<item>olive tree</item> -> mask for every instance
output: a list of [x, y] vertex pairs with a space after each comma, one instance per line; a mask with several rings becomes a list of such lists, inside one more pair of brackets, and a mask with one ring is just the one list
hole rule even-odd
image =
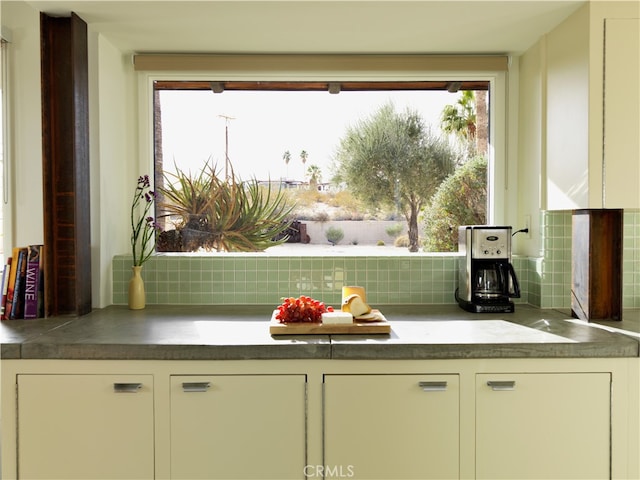
[[418, 215], [444, 178], [453, 171], [456, 161], [456, 155], [447, 142], [428, 128], [419, 114], [409, 109], [398, 114], [392, 104], [385, 104], [371, 116], [350, 127], [340, 141], [336, 156], [335, 182], [344, 182], [354, 195], [369, 204], [394, 208], [403, 214], [408, 224], [409, 249], [412, 253], [418, 250]]
[[458, 226], [463, 225], [485, 224], [486, 220], [487, 202], [487, 160], [481, 155], [468, 161], [458, 169], [441, 184], [429, 205], [424, 212], [424, 230], [425, 238], [424, 247], [425, 251], [442, 252], [453, 252], [458, 250]]

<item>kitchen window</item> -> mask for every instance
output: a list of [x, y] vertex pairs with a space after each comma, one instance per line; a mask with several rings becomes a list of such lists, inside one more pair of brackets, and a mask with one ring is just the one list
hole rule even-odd
[[[505, 75], [481, 73], [431, 74], [417, 78], [415, 74], [398, 75], [389, 80], [383, 77], [362, 79], [347, 78], [331, 81], [321, 78], [273, 78], [273, 74], [234, 75], [168, 74], [153, 72], [142, 76], [151, 102], [149, 131], [152, 132], [156, 191], [170, 178], [175, 178], [176, 168], [193, 176], [207, 162], [214, 166], [220, 177], [228, 179], [230, 170], [244, 181], [250, 178], [264, 185], [270, 182], [274, 189], [293, 190], [313, 190], [327, 197], [345, 188], [334, 183], [335, 153], [341, 138], [340, 131], [371, 117], [382, 102], [391, 102], [397, 113], [427, 103], [433, 103], [431, 115], [425, 122], [429, 128], [438, 128], [443, 105], [457, 105], [464, 91], [482, 92], [486, 97], [487, 127], [487, 195], [486, 224], [496, 218], [495, 203], [500, 194], [494, 187], [496, 172], [503, 169], [500, 148], [495, 148], [496, 129], [503, 121], [495, 122], [495, 106], [504, 103], [497, 94], [504, 86]], [[317, 219], [307, 211], [300, 222], [321, 223], [324, 231], [332, 228], [333, 219], [316, 208]], [[368, 106], [349, 118], [341, 113], [347, 109], [340, 104], [369, 102]], [[400, 213], [386, 211], [379, 217], [402, 226], [408, 223]], [[344, 245], [366, 245], [347, 233], [340, 241]], [[311, 243], [328, 245], [329, 241], [315, 236]], [[331, 117], [319, 109], [328, 107], [336, 113]], [[362, 217], [354, 219], [372, 218], [370, 212], [361, 212]], [[285, 111], [292, 104], [300, 108], [296, 111]], [[429, 94], [437, 99], [432, 102], [424, 101]], [[283, 117], [295, 118], [294, 123], [284, 122]], [[247, 125], [255, 122], [252, 131]], [[329, 133], [334, 126], [338, 133]], [[340, 201], [346, 202], [344, 194]]]

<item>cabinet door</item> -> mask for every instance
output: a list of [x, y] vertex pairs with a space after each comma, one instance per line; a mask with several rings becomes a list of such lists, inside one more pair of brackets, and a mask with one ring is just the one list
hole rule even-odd
[[610, 477], [610, 374], [606, 373], [535, 374], [479, 374], [476, 378], [476, 479], [592, 479], [605, 479]]
[[340, 478], [346, 475], [356, 479], [436, 479], [459, 478], [459, 377], [455, 375], [412, 375], [325, 375], [324, 383], [324, 465], [326, 478]]
[[216, 375], [212, 376], [171, 376], [171, 476], [175, 479], [303, 479], [306, 459], [306, 425], [305, 421], [306, 405], [306, 375]]
[[37, 479], [137, 479], [154, 478], [153, 378], [149, 375], [18, 375], [18, 469], [20, 478]]
[[640, 129], [640, 18], [607, 18], [605, 22], [604, 122], [603, 167], [604, 197], [607, 208], [624, 208], [631, 209], [640, 208], [640, 197], [637, 192], [640, 188], [640, 137], [638, 133]]

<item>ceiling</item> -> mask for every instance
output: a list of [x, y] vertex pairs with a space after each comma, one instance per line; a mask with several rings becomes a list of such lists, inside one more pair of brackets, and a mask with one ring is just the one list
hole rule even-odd
[[99, 32], [123, 52], [308, 53], [497, 53], [518, 54], [529, 48], [539, 37], [552, 29], [584, 4], [586, 0], [436, 1], [374, 1], [360, 0], [344, 1], [326, 0], [244, 1], [168, 1], [158, 0], [128, 1], [82, 1], [26, 0], [34, 9], [56, 15], [68, 15], [72, 10], [87, 22], [91, 30]]

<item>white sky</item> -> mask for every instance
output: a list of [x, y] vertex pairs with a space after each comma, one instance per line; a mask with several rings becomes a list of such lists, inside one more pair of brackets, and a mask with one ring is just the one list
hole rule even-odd
[[[164, 165], [171, 168], [174, 160], [182, 170], [197, 173], [210, 156], [223, 173], [225, 154], [225, 120], [221, 115], [235, 118], [228, 121], [229, 157], [237, 175], [245, 180], [255, 177], [259, 180], [286, 178], [296, 180], [304, 180], [305, 169], [314, 164], [321, 168], [323, 181], [329, 181], [332, 175], [330, 169], [334, 153], [347, 128], [377, 111], [381, 105], [392, 99], [398, 113], [409, 107], [418, 111], [427, 124], [439, 130], [441, 112], [445, 105], [455, 103], [460, 95], [441, 91], [347, 92], [334, 95], [324, 92], [259, 92], [227, 91], [219, 95], [209, 91], [161, 91]], [[282, 155], [288, 150], [292, 158], [287, 168]], [[300, 158], [302, 149], [309, 154], [304, 168]]]

